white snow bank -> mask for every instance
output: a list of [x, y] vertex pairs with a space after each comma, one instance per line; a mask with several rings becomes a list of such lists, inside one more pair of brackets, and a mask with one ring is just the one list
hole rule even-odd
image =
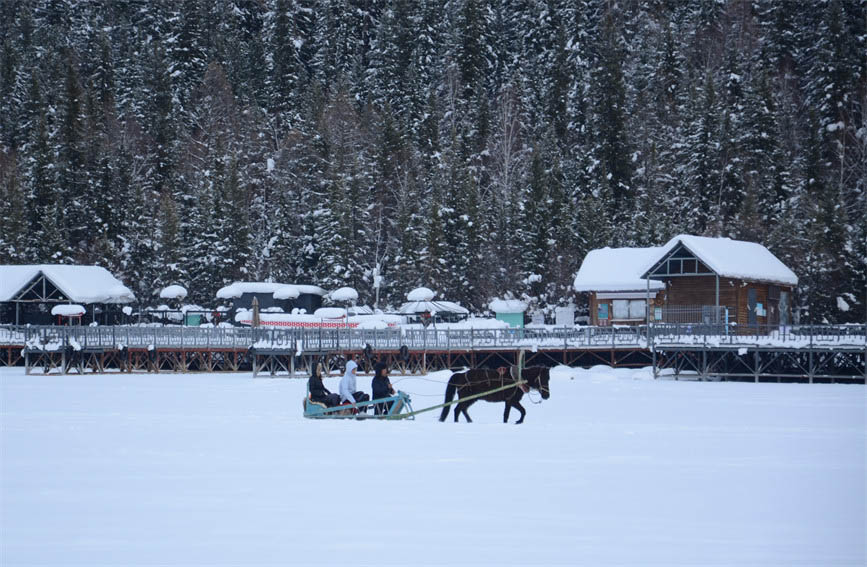
[[315, 310], [313, 315], [316, 317], [332, 319], [341, 319], [346, 317], [347, 313], [346, 309], [342, 308], [334, 307], [323, 307]]
[[[0, 548], [6, 565], [113, 565], [210, 565], [323, 564], [610, 565], [865, 565], [866, 471], [864, 386], [682, 382], [597, 378], [600, 374], [557, 367], [552, 371], [550, 399], [542, 401], [536, 392], [524, 396], [525, 424], [502, 424], [503, 403], [477, 402], [468, 409], [475, 423], [438, 422], [438, 411], [420, 414], [414, 422], [310, 421], [300, 415], [307, 380], [252, 379], [250, 374], [142, 374], [25, 376], [22, 368], [0, 368], [0, 420], [3, 448], [0, 471], [4, 523]], [[391, 372], [394, 387], [409, 393], [417, 410], [442, 402], [449, 371], [407, 377]], [[345, 485], [349, 477], [364, 505], [357, 514], [347, 516]], [[325, 377], [325, 387], [337, 392], [339, 376]], [[358, 377], [358, 388], [370, 393], [370, 377]]]
[[[649, 258], [657, 258], [662, 248], [606, 248], [591, 250], [585, 258], [573, 282], [573, 287], [577, 292], [596, 291], [646, 291], [648, 284], [647, 280], [641, 278], [642, 270]], [[665, 288], [665, 283], [655, 280], [650, 280], [649, 289], [654, 292]]]

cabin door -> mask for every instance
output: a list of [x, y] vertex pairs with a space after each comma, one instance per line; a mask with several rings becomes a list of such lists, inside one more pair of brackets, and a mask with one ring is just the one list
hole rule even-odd
[[779, 321], [780, 325], [789, 325], [789, 293], [785, 291], [780, 292], [779, 309]]
[[750, 288], [748, 291], [748, 325], [757, 325], [757, 315], [756, 311], [757, 303], [757, 290], [754, 288]]

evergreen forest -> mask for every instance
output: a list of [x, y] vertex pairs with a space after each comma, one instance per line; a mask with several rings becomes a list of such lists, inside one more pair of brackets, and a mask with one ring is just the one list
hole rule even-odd
[[2, 0], [0, 15], [0, 263], [78, 263], [103, 265], [124, 281], [144, 304], [156, 304], [161, 287], [178, 282], [189, 290], [190, 302], [214, 306], [216, 289], [235, 281], [274, 281], [356, 288], [362, 303], [374, 304], [374, 276], [383, 278], [378, 306], [399, 305], [410, 289], [423, 285], [478, 312], [494, 297], [529, 297], [537, 311], [578, 300], [570, 285], [587, 251], [601, 247], [660, 245], [680, 233], [760, 241], [801, 278], [794, 305], [801, 322], [865, 322], [867, 303], [867, 3], [859, 0]]

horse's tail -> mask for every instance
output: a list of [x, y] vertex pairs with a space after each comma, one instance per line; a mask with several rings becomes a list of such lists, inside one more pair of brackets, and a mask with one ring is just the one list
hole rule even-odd
[[[455, 381], [455, 375], [452, 375], [447, 385], [445, 396], [444, 403], [447, 404], [452, 401], [455, 395], [457, 388]], [[449, 414], [450, 406], [446, 405], [442, 410], [439, 420], [441, 422], [445, 421]]]

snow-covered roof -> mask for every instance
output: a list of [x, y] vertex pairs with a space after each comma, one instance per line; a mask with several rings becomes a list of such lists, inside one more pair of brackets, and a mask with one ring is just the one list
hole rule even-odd
[[463, 314], [469, 314], [468, 310], [456, 303], [448, 301], [410, 301], [402, 305], [398, 311], [401, 314], [412, 314], [428, 312], [433, 313], [440, 313], [447, 312]]
[[[574, 290], [578, 292], [595, 291], [621, 291], [646, 290], [648, 286], [647, 280], [641, 277], [648, 263], [648, 259], [652, 258], [654, 262], [660, 257], [662, 247], [636, 248], [606, 248], [591, 250], [585, 258], [574, 280], [573, 285]], [[649, 288], [655, 291], [665, 288], [664, 282], [650, 279]]]
[[[573, 287], [577, 292], [590, 291], [644, 291], [647, 287], [647, 281], [644, 277], [652, 267], [681, 243], [713, 272], [722, 277], [753, 281], [759, 281], [797, 286], [798, 278], [794, 273], [761, 244], [724, 238], [714, 238], [689, 235], [678, 235], [661, 247], [635, 248], [604, 248], [590, 251], [585, 258], [573, 282]], [[653, 291], [664, 289], [663, 282], [651, 279], [649, 288]]]
[[107, 270], [99, 266], [61, 265], [43, 264], [45, 265], [0, 265], [0, 301], [9, 301], [19, 293], [25, 285], [42, 273], [69, 299], [77, 303], [127, 303], [135, 301], [135, 295]]
[[312, 294], [322, 296], [326, 294], [325, 290], [318, 286], [308, 285], [289, 284], [273, 282], [233, 282], [233, 283], [218, 290], [216, 297], [222, 299], [227, 299], [240, 298], [244, 293], [259, 294], [273, 294], [278, 293], [286, 297], [274, 297], [278, 299], [294, 299], [287, 287], [294, 288], [300, 294]]
[[328, 293], [324, 289], [318, 286], [313, 285], [291, 284], [298, 289], [300, 293], [305, 294], [317, 295], [324, 296]]
[[331, 300], [336, 301], [356, 301], [358, 298], [358, 292], [354, 289], [350, 287], [342, 287], [330, 293]]
[[56, 315], [69, 317], [82, 316], [86, 311], [83, 306], [75, 304], [61, 304], [54, 306], [51, 310], [51, 315], [58, 316]]
[[425, 287], [422, 287], [414, 289], [407, 294], [407, 300], [410, 302], [428, 302], [432, 300], [435, 295], [435, 292]]
[[295, 299], [300, 296], [300, 292], [297, 287], [290, 285], [284, 285], [276, 289], [273, 293], [273, 297], [278, 300]]
[[267, 282], [233, 282], [233, 283], [217, 290], [216, 298], [225, 299], [240, 298], [244, 293], [259, 294], [272, 294], [287, 284]]
[[507, 300], [495, 299], [489, 303], [489, 308], [496, 313], [521, 313], [525, 312], [528, 306], [526, 302], [514, 299]]
[[169, 285], [161, 290], [160, 294], [160, 298], [171, 299], [183, 299], [188, 295], [187, 290], [183, 287], [179, 285]]
[[758, 243], [734, 240], [727, 238], [714, 238], [689, 235], [678, 235], [670, 240], [653, 259], [644, 262], [641, 273], [645, 274], [660, 260], [681, 243], [718, 276], [744, 280], [768, 282], [796, 286], [799, 278], [764, 246]]

